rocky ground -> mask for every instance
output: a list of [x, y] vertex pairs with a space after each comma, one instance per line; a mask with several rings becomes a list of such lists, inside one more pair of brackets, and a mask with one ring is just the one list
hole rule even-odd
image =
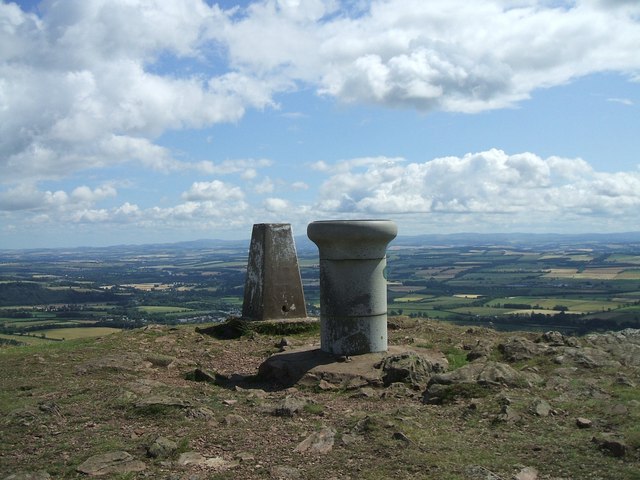
[[237, 339], [217, 339], [190, 326], [172, 327], [152, 326], [92, 340], [62, 342], [43, 347], [15, 347], [0, 349], [0, 479], [82, 478], [101, 475], [107, 478], [214, 479], [406, 479], [640, 479], [640, 330], [573, 338], [554, 333], [497, 332], [489, 329], [460, 327], [432, 321], [393, 317], [389, 323], [390, 350], [387, 356], [326, 359], [291, 373], [299, 352], [317, 348], [318, 330], [284, 337], [279, 332], [249, 332]]

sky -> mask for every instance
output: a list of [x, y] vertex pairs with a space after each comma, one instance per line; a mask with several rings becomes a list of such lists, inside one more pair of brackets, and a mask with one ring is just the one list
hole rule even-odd
[[291, 223], [295, 235], [302, 235], [313, 220], [382, 218], [396, 221], [400, 235], [471, 232], [598, 233], [640, 231], [640, 2], [636, 0], [275, 0], [246, 1], [160, 0], [59, 0], [0, 2], [0, 248], [72, 247], [173, 242], [200, 239], [248, 239], [254, 223]]

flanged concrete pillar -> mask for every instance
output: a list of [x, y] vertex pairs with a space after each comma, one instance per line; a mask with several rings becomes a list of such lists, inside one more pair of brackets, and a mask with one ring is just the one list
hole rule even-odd
[[387, 245], [397, 234], [397, 227], [394, 222], [387, 220], [338, 220], [336, 221], [318, 221], [308, 224], [307, 235], [318, 246], [320, 261], [321, 346], [322, 351], [340, 355], [351, 355], [387, 351], [387, 284], [385, 274]]
[[247, 269], [242, 312], [242, 317], [251, 320], [266, 320], [296, 318], [303, 318], [307, 316], [305, 301], [296, 251], [290, 224], [254, 224], [252, 234]]

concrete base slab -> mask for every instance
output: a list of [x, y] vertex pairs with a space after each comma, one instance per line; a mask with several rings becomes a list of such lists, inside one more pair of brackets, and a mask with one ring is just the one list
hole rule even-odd
[[279, 383], [285, 387], [297, 385], [304, 386], [320, 386], [320, 388], [355, 389], [365, 386], [384, 387], [383, 372], [380, 365], [384, 359], [393, 356], [412, 353], [417, 354], [433, 364], [442, 365], [446, 368], [447, 362], [441, 353], [409, 346], [390, 346], [387, 352], [381, 352], [358, 355], [347, 357], [340, 357], [320, 350], [319, 346], [310, 346], [275, 354], [264, 361], [260, 367], [258, 375], [263, 379]]

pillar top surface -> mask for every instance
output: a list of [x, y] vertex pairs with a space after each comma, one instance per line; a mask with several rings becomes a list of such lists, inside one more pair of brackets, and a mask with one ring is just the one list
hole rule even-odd
[[386, 254], [386, 245], [397, 236], [397, 226], [393, 221], [387, 220], [330, 220], [328, 221], [316, 221], [309, 224], [307, 230], [307, 235], [319, 248], [320, 258], [329, 259], [364, 259], [383, 258]]

